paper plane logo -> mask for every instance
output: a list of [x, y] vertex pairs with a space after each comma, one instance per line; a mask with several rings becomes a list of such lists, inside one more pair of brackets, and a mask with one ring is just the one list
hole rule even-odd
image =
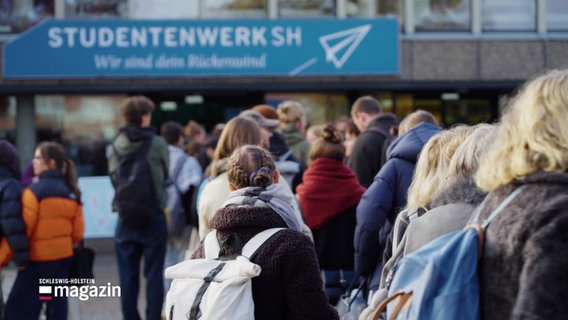
[[52, 300], [52, 287], [50, 286], [39, 286], [39, 300], [45, 301], [49, 301]]
[[340, 69], [355, 50], [371, 29], [371, 25], [367, 24], [362, 26], [326, 35], [319, 37], [319, 41], [325, 51], [326, 59], [327, 62], [332, 62], [336, 68]]

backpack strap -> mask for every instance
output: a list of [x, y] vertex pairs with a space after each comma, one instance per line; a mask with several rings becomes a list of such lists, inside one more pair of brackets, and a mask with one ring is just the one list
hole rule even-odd
[[518, 195], [521, 191], [527, 187], [527, 185], [523, 184], [512, 192], [505, 200], [501, 202], [497, 208], [493, 210], [493, 211], [486, 220], [482, 223], [479, 222], [480, 212], [481, 214], [480, 206], [477, 208], [476, 213], [470, 224], [481, 224], [481, 229], [486, 229], [488, 226], [501, 211]]
[[481, 225], [479, 222], [479, 218], [481, 211], [481, 206], [479, 206], [474, 210], [476, 211], [474, 217], [471, 222], [466, 225], [465, 229], [472, 228], [476, 230], [478, 235], [478, 259], [481, 259], [483, 252], [483, 248], [485, 237], [485, 230], [492, 221], [523, 189], [527, 187], [527, 185], [523, 184], [515, 190], [502, 202], [499, 205]]
[[275, 160], [279, 161], [283, 161], [287, 158], [292, 154], [292, 152], [289, 148], [288, 151], [281, 155]]
[[280, 231], [286, 228], [271, 228], [263, 231], [257, 234], [246, 243], [241, 252], [241, 255], [245, 256], [250, 260], [257, 252], [264, 243], [274, 235]]
[[[258, 233], [247, 242], [242, 249], [241, 254], [246, 257], [250, 260], [257, 252], [260, 247], [270, 238], [275, 234], [286, 228], [270, 228]], [[205, 258], [210, 259], [215, 259], [219, 257], [220, 247], [217, 236], [217, 230], [213, 230], [207, 234], [203, 242], [203, 250]]]

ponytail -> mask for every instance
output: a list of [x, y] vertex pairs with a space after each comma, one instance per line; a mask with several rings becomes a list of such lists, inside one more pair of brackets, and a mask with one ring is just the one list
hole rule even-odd
[[77, 202], [81, 203], [81, 193], [78, 186], [78, 180], [75, 168], [74, 162], [69, 158], [65, 158], [62, 170], [63, 176], [66, 183], [71, 190], [75, 197]]

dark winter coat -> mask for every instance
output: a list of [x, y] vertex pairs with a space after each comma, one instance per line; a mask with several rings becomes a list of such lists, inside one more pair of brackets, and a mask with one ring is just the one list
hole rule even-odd
[[356, 174], [361, 185], [367, 188], [373, 181], [373, 177], [378, 173], [381, 168], [381, 159], [385, 140], [390, 136], [389, 129], [393, 126], [399, 124], [394, 116], [390, 114], [380, 114], [377, 118], [370, 122], [366, 130], [359, 135], [354, 143], [352, 153], [348, 160], [348, 165]]
[[345, 210], [324, 224], [318, 229], [311, 229], [314, 238], [314, 242], [321, 269], [332, 270], [336, 269], [353, 270], [353, 265], [354, 249], [352, 244], [352, 240], [354, 235], [355, 223], [355, 213], [356, 205]]
[[406, 205], [407, 192], [411, 182], [414, 169], [418, 156], [423, 146], [430, 138], [442, 129], [429, 123], [421, 123], [397, 138], [389, 149], [387, 155], [387, 162], [375, 177], [373, 182], [364, 194], [357, 208], [357, 225], [354, 238], [355, 252], [355, 271], [364, 276], [371, 276], [370, 289], [375, 290], [379, 285], [382, 266], [382, 254], [385, 249], [387, 239], [399, 211], [403, 209]]
[[29, 242], [27, 236], [25, 223], [22, 217], [22, 207], [21, 202], [22, 188], [18, 179], [15, 178], [13, 173], [4, 166], [0, 166], [0, 237], [2, 240], [0, 244], [0, 266], [4, 266], [12, 259], [18, 267], [25, 266], [29, 261]]
[[[327, 301], [323, 286], [314, 246], [311, 239], [299, 232], [287, 229], [278, 233], [267, 241], [259, 250], [252, 260], [262, 268], [260, 276], [252, 279], [252, 292], [255, 305], [255, 319], [339, 319], [336, 311]], [[246, 206], [232, 206], [219, 209], [210, 222], [212, 228], [217, 229], [220, 243], [227, 239], [230, 235], [234, 234], [244, 243], [263, 230], [275, 227], [286, 227], [285, 222], [270, 208]], [[227, 255], [239, 252], [240, 248], [232, 240], [224, 248]], [[194, 254], [195, 258], [202, 258], [202, 247], [200, 246]]]
[[[482, 319], [568, 319], [568, 218], [568, 173], [546, 173], [542, 172], [528, 176], [525, 181], [528, 185], [518, 196], [509, 203], [486, 229], [484, 250], [480, 266], [481, 308]], [[515, 182], [490, 192], [481, 206], [482, 221], [521, 183]]]

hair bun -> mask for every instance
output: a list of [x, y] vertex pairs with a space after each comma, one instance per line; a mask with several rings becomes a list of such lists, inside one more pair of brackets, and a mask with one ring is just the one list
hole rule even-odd
[[342, 138], [340, 133], [338, 129], [336, 129], [334, 125], [329, 123], [324, 126], [324, 127], [321, 134], [322, 138], [326, 141], [333, 143], [338, 144], [342, 142]]

